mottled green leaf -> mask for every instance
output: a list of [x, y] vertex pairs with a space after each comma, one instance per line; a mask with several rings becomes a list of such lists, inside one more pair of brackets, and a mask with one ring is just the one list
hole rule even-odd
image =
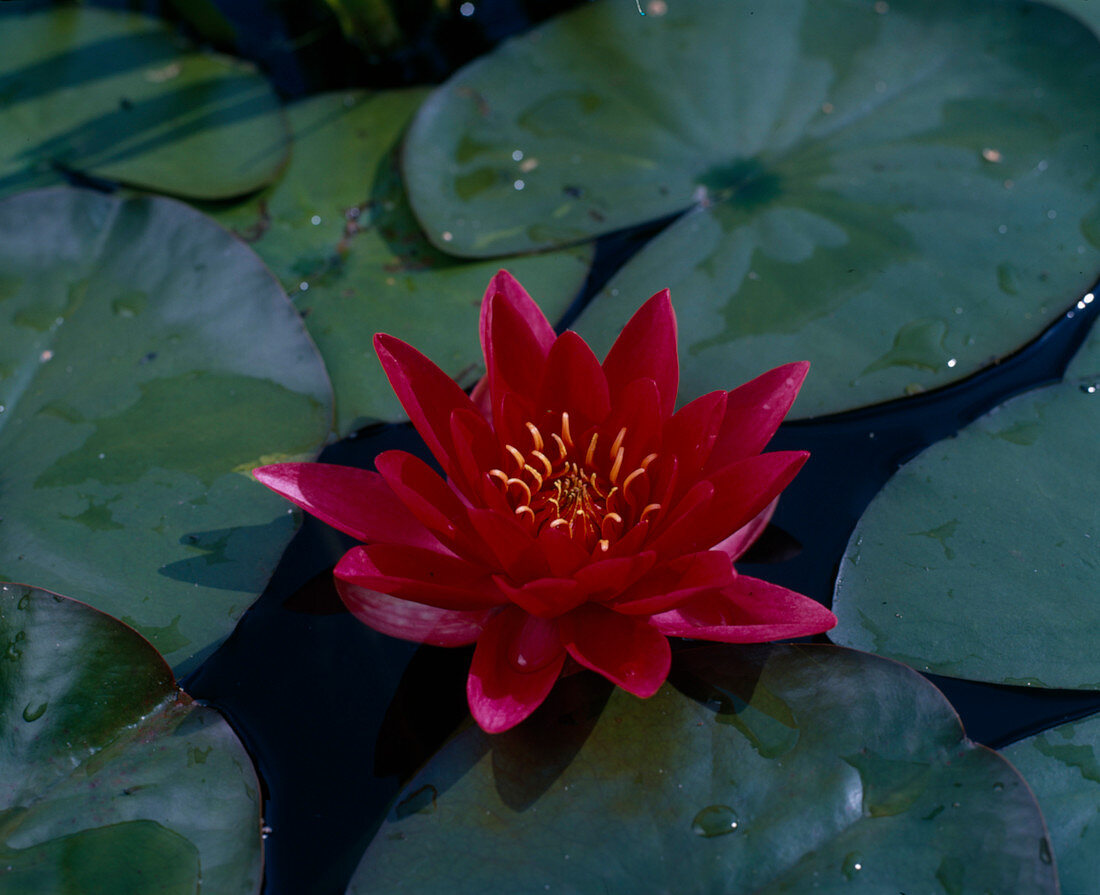
[[174, 684], [170, 669], [149, 643], [115, 620], [83, 604], [38, 589], [0, 583], [0, 699], [0, 890], [11, 895], [195, 895], [198, 891], [250, 895], [259, 891], [261, 868], [258, 783], [246, 753], [226, 722], [212, 709], [198, 706]]
[[869, 506], [853, 534], [839, 572], [833, 608], [840, 622], [829, 636], [837, 642], [900, 659], [920, 669], [972, 679], [1050, 687], [1100, 689], [1100, 654], [1094, 648], [1094, 635], [1100, 626], [1100, 562], [1100, 499], [1095, 472], [1100, 433], [1100, 332], [1095, 332], [1070, 367], [1063, 382], [1013, 399], [962, 430], [956, 438], [933, 445], [901, 469]]
[[810, 359], [815, 366], [794, 410], [797, 416], [814, 416], [887, 400], [954, 381], [1019, 348], [1083, 293], [1100, 271], [1100, 182], [1093, 176], [1100, 144], [1100, 43], [1085, 27], [1061, 13], [1023, 0], [773, 0], [703, 0], [662, 3], [643, 18], [629, 1], [597, 0], [524, 35], [463, 69], [428, 99], [410, 131], [404, 163], [412, 206], [433, 240], [450, 251], [478, 255], [554, 246], [685, 211], [611, 279], [577, 323], [597, 350], [607, 349], [629, 313], [659, 288], [670, 286], [681, 324], [683, 397], [729, 386], [792, 359]]
[[17, 0], [0, 5], [0, 195], [60, 181], [60, 171], [70, 170], [131, 185], [194, 198], [223, 198], [247, 193], [271, 181], [287, 160], [287, 128], [278, 100], [267, 82], [247, 63], [188, 47], [154, 18], [78, 5], [43, 9]]
[[[402, 419], [404, 414], [376, 359], [371, 340], [375, 332], [389, 332], [415, 345], [466, 386], [482, 372], [477, 322], [483, 289], [501, 264], [495, 261], [468, 262], [441, 253], [426, 240], [412, 215], [397, 170], [396, 157], [401, 136], [427, 90], [413, 89], [372, 94], [359, 92], [321, 95], [298, 103], [289, 110], [294, 136], [293, 161], [278, 183], [245, 204], [211, 213], [253, 245], [295, 300], [325, 360], [335, 388], [338, 432], [346, 434], [371, 421]], [[591, 246], [507, 260], [508, 268], [529, 290], [552, 321], [560, 317], [583, 283], [592, 254]]]
[[1100, 875], [1100, 764], [1097, 753], [1100, 748], [1100, 715], [1063, 725], [1017, 742], [1003, 750], [1002, 754], [1015, 765], [1035, 794], [1046, 819], [1064, 895], [1086, 895], [1093, 890]]
[[284, 502], [250, 479], [249, 469], [263, 462], [314, 454], [329, 430], [328, 384], [320, 360], [285, 294], [254, 253], [225, 231], [185, 205], [166, 199], [121, 199], [65, 188], [23, 194], [0, 202], [0, 579], [29, 582], [83, 599], [138, 628], [177, 668], [190, 669], [224, 636], [263, 588], [294, 528]]
[[611, 696], [588, 676], [562, 681], [543, 710], [510, 733], [491, 737], [472, 727], [456, 737], [406, 786], [368, 849], [348, 891], [354, 894], [408, 892], [713, 893], [897, 892], [900, 881], [908, 892], [1057, 892], [1045, 831], [1034, 799], [1007, 761], [965, 738], [957, 717], [940, 693], [910, 669], [860, 653], [820, 646], [712, 647], [678, 655], [672, 681], [646, 702], [617, 689]]

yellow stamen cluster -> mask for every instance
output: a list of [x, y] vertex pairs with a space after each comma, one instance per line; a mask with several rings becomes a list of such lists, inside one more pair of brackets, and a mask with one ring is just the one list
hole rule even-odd
[[637, 467], [624, 474], [626, 427], [620, 428], [606, 452], [601, 451], [600, 432], [592, 432], [583, 450], [573, 441], [568, 413], [562, 412], [560, 432], [551, 433], [548, 443], [535, 423], [525, 423], [532, 445], [526, 452], [510, 444], [504, 446], [513, 461], [511, 472], [494, 468], [488, 473], [500, 486], [516, 515], [536, 532], [546, 526], [566, 532], [571, 537], [581, 540], [586, 549], [604, 551], [629, 528], [659, 512], [660, 504], [646, 502], [649, 494], [648, 468], [658, 456], [652, 453], [643, 458]]

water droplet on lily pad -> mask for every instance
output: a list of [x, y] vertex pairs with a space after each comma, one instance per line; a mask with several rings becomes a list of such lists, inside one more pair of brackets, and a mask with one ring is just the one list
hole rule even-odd
[[692, 824], [692, 831], [698, 835], [707, 838], [713, 838], [734, 832], [738, 827], [738, 816], [733, 809], [725, 805], [710, 805], [699, 811], [693, 819]]
[[854, 851], [845, 855], [841, 866], [841, 870], [845, 877], [850, 880], [854, 879], [859, 872], [863, 869], [863, 865], [861, 856], [858, 852]]
[[26, 705], [22, 713], [23, 720], [28, 723], [36, 721], [44, 714], [48, 707], [48, 700], [33, 708], [30, 702]]

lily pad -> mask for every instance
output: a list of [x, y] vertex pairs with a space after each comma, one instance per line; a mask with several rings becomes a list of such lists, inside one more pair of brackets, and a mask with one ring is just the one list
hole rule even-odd
[[1066, 724], [1014, 743], [1001, 752], [1024, 777], [1035, 794], [1047, 821], [1063, 894], [1076, 895], [1093, 891], [1100, 874], [1100, 722], [1100, 715]]
[[1100, 5], [1094, 0], [1046, 0], [1052, 5], [1063, 9], [1080, 18], [1095, 31], [1100, 32]]
[[286, 126], [278, 100], [268, 83], [248, 63], [188, 47], [155, 18], [80, 5], [44, 9], [16, 0], [0, 5], [0, 195], [59, 182], [62, 171], [73, 171], [149, 189], [193, 198], [224, 198], [252, 191], [271, 181], [286, 162], [288, 150]]
[[622, 0], [596, 0], [508, 43], [463, 69], [428, 99], [410, 131], [403, 162], [413, 208], [433, 240], [450, 252], [477, 255], [555, 246], [683, 212], [624, 267], [590, 305], [576, 327], [599, 351], [607, 348], [631, 311], [658, 288], [671, 287], [681, 323], [683, 399], [739, 382], [796, 357], [815, 364], [794, 412], [805, 418], [870, 404], [952, 382], [1017, 349], [1086, 291], [1100, 271], [1100, 184], [1094, 177], [1100, 124], [1100, 43], [1084, 26], [1060, 12], [1033, 3], [960, 0], [822, 0], [661, 2], [644, 17]]
[[[426, 240], [410, 210], [396, 164], [397, 148], [407, 125], [428, 90], [412, 89], [377, 93], [355, 92], [327, 94], [306, 99], [288, 109], [294, 136], [294, 160], [277, 184], [242, 205], [212, 211], [214, 217], [249, 241], [295, 300], [325, 360], [334, 384], [338, 433], [345, 435], [372, 421], [405, 419], [403, 412], [375, 356], [370, 337], [376, 332], [387, 332], [414, 344], [464, 385], [471, 385], [482, 371], [477, 319], [483, 290], [501, 264], [492, 261], [466, 262], [440, 252]], [[508, 260], [508, 267], [537, 299], [550, 320], [561, 316], [584, 281], [592, 255], [591, 246]]]
[[55, 895], [192, 895], [199, 891], [246, 894], [259, 892], [261, 873], [259, 786], [246, 751], [217, 711], [197, 705], [176, 687], [169, 668], [149, 643], [119, 622], [78, 602], [22, 585], [0, 584], [0, 669], [0, 853], [0, 888], [9, 895], [48, 893]]
[[0, 579], [26, 581], [80, 598], [136, 627], [183, 673], [201, 661], [263, 589], [295, 526], [282, 501], [250, 478], [250, 468], [273, 459], [313, 456], [330, 428], [329, 388], [321, 361], [281, 288], [254, 253], [227, 232], [186, 205], [160, 197], [123, 200], [92, 192], [62, 188], [21, 194], [0, 204]]
[[493, 737], [471, 727], [457, 736], [405, 788], [364, 856], [348, 892], [641, 892], [894, 892], [899, 880], [911, 891], [1053, 893], [1058, 889], [1039, 810], [1019, 775], [998, 755], [965, 739], [957, 717], [942, 695], [912, 670], [868, 655], [824, 646], [795, 645], [703, 649], [679, 655], [673, 680], [647, 702], [620, 691], [595, 691], [584, 675], [562, 683], [545, 707], [517, 730]]
[[840, 623], [829, 635], [834, 641], [906, 661], [918, 669], [970, 679], [1045, 687], [1100, 689], [1100, 654], [1094, 649], [1094, 633], [1100, 626], [1100, 563], [1100, 493], [1094, 473], [1100, 436], [1100, 332], [1095, 330], [1059, 384], [1015, 398], [963, 429], [956, 438], [935, 444], [898, 471], [869, 506], [852, 535], [837, 580], [833, 609]]

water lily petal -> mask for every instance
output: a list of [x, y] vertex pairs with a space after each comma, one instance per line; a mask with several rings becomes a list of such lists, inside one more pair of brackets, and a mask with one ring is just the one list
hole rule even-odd
[[503, 604], [507, 601], [486, 570], [457, 557], [435, 553], [418, 548], [391, 544], [372, 544], [353, 548], [344, 555], [334, 569], [334, 577], [356, 585], [444, 609], [474, 611]]
[[476, 534], [466, 517], [466, 506], [445, 480], [420, 458], [399, 450], [391, 450], [379, 454], [375, 459], [375, 466], [393, 492], [415, 516], [455, 553], [478, 564], [492, 564], [492, 554]]
[[559, 631], [566, 650], [580, 664], [599, 673], [617, 685], [642, 698], [651, 696], [667, 678], [671, 659], [670, 647], [665, 636], [642, 620], [622, 615], [589, 602], [559, 620]]
[[735, 561], [743, 555], [747, 549], [751, 546], [767, 527], [778, 503], [778, 496], [751, 520], [727, 538], [715, 545], [712, 549], [723, 552], [728, 555], [731, 561]]
[[624, 591], [610, 606], [617, 612], [630, 615], [650, 615], [667, 611], [690, 599], [708, 592], [720, 590], [730, 585], [735, 580], [735, 573], [731, 562], [726, 554], [712, 549], [681, 557], [655, 569], [630, 588]]
[[450, 424], [451, 415], [456, 410], [467, 410], [476, 414], [476, 408], [459, 385], [425, 356], [399, 339], [380, 333], [374, 337], [375, 350], [393, 389], [414, 426], [444, 470], [451, 474], [453, 447]]
[[602, 423], [610, 411], [610, 395], [606, 378], [597, 358], [584, 340], [574, 332], [568, 331], [557, 338], [547, 358], [539, 391], [538, 410], [551, 412], [557, 418], [564, 411], [568, 412], [574, 426], [574, 434], [579, 436], [585, 425]]
[[489, 509], [471, 508], [467, 510], [468, 518], [478, 534], [497, 559], [499, 567], [514, 581], [525, 581], [547, 576], [549, 572], [549, 566], [533, 534], [525, 529], [512, 513], [503, 513]]
[[507, 272], [501, 271], [491, 281], [482, 304], [480, 328], [482, 346], [486, 361], [488, 385], [494, 421], [501, 396], [509, 391], [522, 395], [533, 396], [537, 394], [545, 363], [555, 338], [553, 329], [527, 293]]
[[641, 378], [654, 379], [660, 393], [662, 412], [667, 417], [673, 413], [678, 386], [677, 328], [669, 291], [665, 289], [651, 297], [629, 320], [605, 358], [603, 368], [615, 399], [631, 381]]
[[665, 424], [662, 435], [661, 455], [677, 456], [686, 469], [702, 470], [712, 451], [724, 419], [727, 400], [727, 392], [717, 391], [702, 396], [680, 408]]
[[599, 601], [609, 599], [621, 593], [646, 574], [655, 564], [657, 557], [655, 551], [648, 551], [594, 562], [578, 570], [575, 577], [590, 600]]
[[815, 600], [783, 587], [741, 575], [735, 582], [720, 591], [705, 594], [685, 602], [675, 609], [653, 616], [650, 622], [663, 634], [732, 643], [757, 643], [813, 635], [830, 629], [837, 623], [834, 614]]
[[253, 469], [254, 477], [269, 488], [333, 527], [363, 541], [385, 541], [416, 546], [443, 552], [444, 548], [422, 523], [405, 507], [378, 473], [366, 470], [332, 464], [310, 463], [280, 463]]
[[464, 408], [452, 412], [450, 422], [451, 437], [454, 450], [454, 461], [449, 472], [452, 480], [467, 498], [476, 501], [481, 494], [481, 484], [487, 470], [500, 467], [503, 462], [502, 449], [488, 422], [476, 412]]
[[[565, 659], [565, 651], [560, 649], [550, 660], [530, 671], [517, 670], [515, 658], [523, 653], [523, 635], [529, 616], [520, 609], [506, 608], [490, 619], [477, 643], [467, 682], [467, 698], [474, 719], [484, 731], [491, 733], [503, 732], [526, 718], [545, 700], [560, 672]], [[543, 653], [550, 652], [543, 641]]]
[[575, 608], [587, 599], [587, 595], [577, 581], [571, 578], [543, 578], [528, 582], [519, 587], [514, 586], [505, 579], [498, 576], [493, 580], [509, 600], [533, 616], [545, 619], [553, 619]]
[[356, 618], [381, 633], [405, 640], [439, 646], [461, 646], [475, 642], [492, 614], [492, 610], [466, 611], [446, 610], [381, 593], [337, 578], [336, 588], [344, 603]]
[[[809, 456], [807, 452], [790, 451], [761, 454], [738, 461], [712, 475], [710, 479], [714, 492], [712, 500], [700, 502], [670, 524], [652, 541], [651, 546], [665, 556], [675, 556], [713, 547], [747, 524], [773, 500], [794, 477]], [[686, 503], [698, 486], [680, 502]]]
[[636, 379], [627, 385], [612, 403], [611, 412], [601, 427], [602, 432], [601, 439], [607, 437], [606, 445], [610, 446], [621, 429], [627, 429], [623, 440], [624, 456], [618, 483], [622, 483], [627, 475], [639, 466], [642, 459], [651, 453], [657, 452], [661, 445], [663, 422], [658, 385], [651, 379]]
[[728, 393], [725, 415], [719, 434], [704, 471], [706, 476], [738, 460], [757, 454], [766, 446], [793, 403], [809, 369], [809, 362], [795, 362], [771, 370]]

